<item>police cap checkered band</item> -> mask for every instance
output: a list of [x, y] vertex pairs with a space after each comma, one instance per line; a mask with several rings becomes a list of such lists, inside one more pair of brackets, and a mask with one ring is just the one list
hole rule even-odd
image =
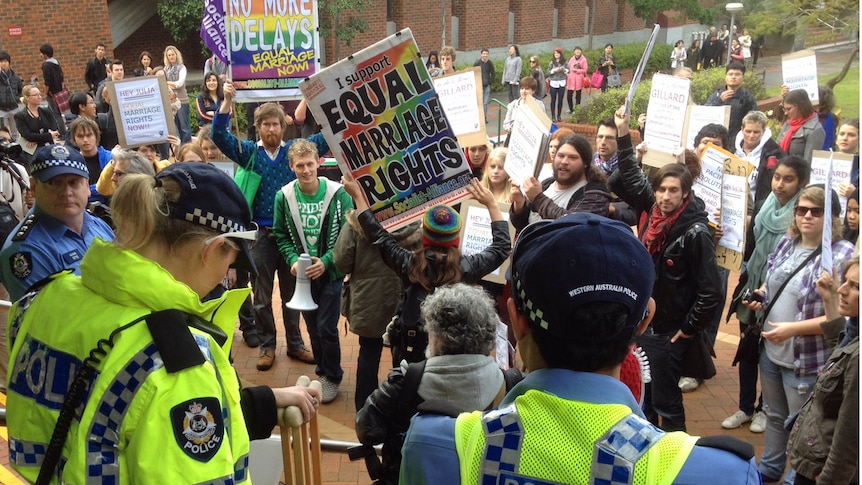
[[642, 319], [650, 297], [655, 277], [654, 266], [650, 255], [625, 224], [595, 215], [575, 212], [553, 221], [541, 221], [530, 225], [522, 231], [513, 251], [512, 264], [513, 296], [519, 308], [533, 324], [561, 338], [575, 339], [582, 335], [571, 315], [576, 308], [592, 302], [617, 302], [629, 308], [628, 327], [633, 332]]
[[42, 182], [46, 182], [59, 175], [68, 174], [89, 178], [89, 172], [84, 158], [76, 149], [60, 145], [49, 145], [41, 148], [35, 153], [31, 162], [31, 174], [36, 177]]
[[184, 215], [185, 220], [206, 226], [216, 230], [221, 233], [240, 232], [245, 231], [245, 227], [241, 223], [199, 208], [195, 208], [192, 212]]

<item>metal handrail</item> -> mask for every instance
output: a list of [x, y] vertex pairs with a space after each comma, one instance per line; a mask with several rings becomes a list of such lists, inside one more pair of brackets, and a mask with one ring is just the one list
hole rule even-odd
[[5, 308], [10, 309], [13, 303], [13, 302], [6, 300], [4, 300], [0, 299], [0, 308]]
[[500, 140], [499, 139], [502, 133], [502, 123], [504, 118], [503, 113], [508, 110], [508, 106], [504, 103], [497, 99], [493, 98], [489, 102], [496, 104], [498, 109], [497, 130], [497, 143], [494, 143], [494, 147], [500, 144]]

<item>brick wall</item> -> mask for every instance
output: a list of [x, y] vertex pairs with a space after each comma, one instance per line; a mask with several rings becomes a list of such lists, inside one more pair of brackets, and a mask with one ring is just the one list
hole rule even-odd
[[[387, 29], [386, 6], [386, 0], [377, 0], [368, 8], [361, 15], [369, 26], [366, 32], [357, 34], [349, 46], [343, 41], [337, 41], [333, 30], [326, 38], [321, 37], [320, 41], [324, 43], [327, 63], [332, 64], [343, 58], [372, 44], [386, 37]], [[344, 11], [339, 15], [343, 18], [347, 18], [351, 15], [356, 15], [355, 11]], [[338, 42], [338, 49], [336, 54], [336, 42]], [[332, 19], [328, 20], [332, 23]]]
[[509, 17], [509, 2], [497, 0], [463, 0], [456, 2], [454, 12], [460, 22], [458, 41], [459, 50], [478, 50], [484, 47], [488, 48], [506, 45]]
[[[12, 58], [12, 68], [28, 83], [32, 74], [37, 74], [41, 87], [42, 79], [41, 66], [42, 62], [39, 56], [39, 46], [46, 42], [53, 46], [56, 57], [64, 70], [67, 87], [71, 90], [85, 90], [84, 72], [87, 61], [93, 57], [95, 44], [100, 41], [106, 44], [109, 57], [112, 51], [110, 28], [106, 0], [12, 0], [3, 4], [4, 29], [0, 33], [3, 50], [8, 51]], [[10, 37], [8, 30], [8, 26], [20, 26], [24, 32], [22, 36]]]
[[152, 67], [163, 65], [163, 55], [165, 47], [169, 45], [175, 45], [183, 55], [183, 60], [188, 70], [203, 72], [203, 68], [206, 57], [203, 52], [200, 38], [194, 32], [183, 43], [176, 43], [169, 32], [164, 28], [159, 18], [158, 14], [154, 14], [148, 22], [115, 48], [114, 56], [122, 60], [128, 76], [138, 65], [138, 60], [142, 51], [149, 51], [153, 58]]
[[[554, 0], [512, 0], [509, 7], [514, 14], [514, 44], [527, 44], [547, 40], [552, 35], [553, 27], [553, 16]], [[508, 18], [505, 23], [500, 24], [498, 36], [507, 32]]]
[[556, 0], [557, 8], [559, 12], [558, 33], [559, 38], [571, 38], [580, 37], [586, 34], [584, 27], [586, 14], [586, 8], [591, 5], [591, 0]]

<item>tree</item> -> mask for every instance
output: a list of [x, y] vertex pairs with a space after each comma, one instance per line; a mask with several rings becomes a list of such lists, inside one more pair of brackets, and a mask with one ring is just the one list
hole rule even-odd
[[204, 12], [204, 2], [201, 0], [194, 1], [184, 0], [161, 0], [157, 5], [157, 12], [163, 24], [168, 31], [177, 43], [183, 43], [192, 33], [196, 36], [199, 32]]
[[633, 8], [634, 14], [638, 17], [650, 21], [654, 21], [659, 14], [669, 11], [677, 11], [683, 16], [691, 19], [695, 19], [704, 24], [710, 24], [714, 21], [715, 15], [715, 10], [702, 6], [700, 0], [626, 0]]
[[335, 45], [334, 59], [339, 59], [339, 41], [345, 42], [347, 46], [350, 46], [358, 33], [362, 33], [368, 30], [369, 26], [361, 14], [372, 4], [374, 0], [318, 0], [318, 7], [320, 23], [320, 35], [324, 40], [333, 32], [336, 38]]

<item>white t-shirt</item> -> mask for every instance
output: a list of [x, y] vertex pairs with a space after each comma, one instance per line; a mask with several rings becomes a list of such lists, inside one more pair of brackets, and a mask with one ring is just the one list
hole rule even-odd
[[[542, 193], [552, 200], [558, 206], [565, 209], [568, 205], [571, 198], [575, 192], [586, 185], [586, 179], [566, 189], [560, 190], [556, 187], [556, 182], [552, 182], [550, 186]], [[543, 219], [539, 214], [532, 210], [529, 217], [529, 224]]]

